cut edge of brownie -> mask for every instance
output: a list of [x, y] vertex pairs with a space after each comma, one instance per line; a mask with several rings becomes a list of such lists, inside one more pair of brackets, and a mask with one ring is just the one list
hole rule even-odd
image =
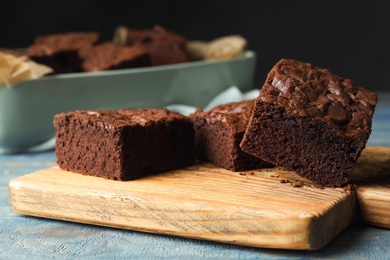
[[[56, 129], [56, 152], [57, 162], [60, 168], [68, 171], [115, 180], [131, 180], [151, 174], [175, 169], [190, 165], [195, 161], [195, 154], [193, 128], [191, 121], [186, 117], [174, 112], [162, 109], [127, 110], [119, 111], [107, 110], [87, 111], [76, 111], [58, 114], [54, 118], [54, 125]], [[145, 115], [151, 111], [159, 113], [152, 121]], [[103, 117], [116, 117], [113, 119], [98, 119], [104, 113]], [[130, 114], [135, 114], [135, 118], [129, 120]], [[86, 117], [85, 113], [91, 113]], [[80, 113], [84, 113], [81, 117]]]
[[232, 102], [218, 106], [206, 112], [198, 108], [193, 114], [189, 115], [194, 124], [195, 138], [195, 143], [199, 160], [212, 162], [215, 166], [227, 169], [233, 171], [241, 171], [250, 170], [258, 168], [272, 167], [271, 164], [263, 160], [241, 150], [239, 146], [244, 134], [248, 117], [252, 108], [253, 100], [239, 102]]
[[[296, 117], [288, 115], [284, 109], [271, 104], [267, 104], [260, 102], [255, 109], [255, 113], [261, 114], [261, 119], [256, 118], [252, 119], [252, 125], [246, 132], [240, 146], [245, 151], [266, 161], [291, 171], [295, 171], [300, 175], [316, 183], [329, 187], [339, 187], [347, 184], [349, 176], [355, 163], [361, 152], [365, 148], [365, 143], [360, 140], [340, 135], [339, 133], [326, 125], [323, 121], [312, 119], [308, 117]], [[260, 137], [257, 132], [262, 132]]]

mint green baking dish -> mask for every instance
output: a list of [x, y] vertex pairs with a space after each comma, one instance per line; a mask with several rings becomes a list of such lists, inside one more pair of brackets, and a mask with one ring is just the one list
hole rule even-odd
[[172, 104], [183, 104], [198, 107], [204, 107], [211, 99], [224, 90], [233, 85], [237, 86], [242, 91], [253, 89], [254, 72], [256, 60], [256, 54], [252, 51], [246, 51], [243, 55], [229, 60], [200, 61], [154, 67], [127, 69], [101, 72], [65, 74], [45, 77], [40, 79], [22, 82], [10, 88], [0, 88], [0, 150], [10, 152], [24, 150], [42, 143], [52, 138], [56, 132], [53, 126], [53, 116], [58, 113], [81, 109], [112, 109], [144, 107], [149, 108], [162, 107]]

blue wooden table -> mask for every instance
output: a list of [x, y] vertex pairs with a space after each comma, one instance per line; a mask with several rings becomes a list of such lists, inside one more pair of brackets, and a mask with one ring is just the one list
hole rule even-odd
[[[328, 245], [324, 249], [316, 251], [297, 251], [254, 248], [203, 241], [123, 230], [33, 217], [15, 214], [9, 209], [8, 183], [11, 179], [34, 171], [54, 166], [55, 162], [54, 150], [44, 152], [0, 155], [0, 259], [45, 259], [49, 258], [72, 259], [154, 259], [158, 258], [189, 259], [274, 259], [297, 258], [364, 259], [390, 259], [390, 230], [383, 229], [360, 224], [353, 225], [337, 237]], [[390, 146], [390, 93], [379, 93], [379, 102], [374, 116], [372, 133], [368, 145]]]

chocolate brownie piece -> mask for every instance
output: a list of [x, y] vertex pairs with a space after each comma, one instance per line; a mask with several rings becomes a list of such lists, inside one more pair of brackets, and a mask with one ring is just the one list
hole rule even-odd
[[43, 64], [53, 68], [55, 74], [59, 73], [80, 72], [81, 70], [81, 60], [79, 56], [79, 50], [81, 49], [90, 47], [96, 43], [99, 38], [99, 34], [94, 32], [73, 32], [69, 33], [45, 35], [36, 37], [34, 43], [28, 49], [28, 56], [37, 63]]
[[175, 169], [189, 165], [195, 161], [194, 135], [193, 126], [189, 118], [166, 109], [145, 109], [129, 110], [125, 109], [117, 111], [110, 110], [82, 111], [75, 111], [54, 115], [54, 125], [56, 129], [56, 152], [58, 167], [69, 171], [116, 180], [128, 180], [137, 178], [144, 174], [159, 172]]
[[242, 151], [239, 145], [243, 137], [251, 112], [255, 100], [249, 100], [240, 102], [233, 102], [217, 106], [210, 110], [205, 112], [198, 108], [194, 113], [189, 115], [194, 124], [195, 138], [195, 143], [198, 155], [198, 159], [204, 161], [211, 161], [215, 166], [220, 167], [234, 171], [240, 171], [272, 166], [270, 164], [256, 157]]
[[151, 66], [150, 56], [144, 47], [140, 46], [127, 47], [118, 45], [113, 43], [106, 43], [104, 44], [96, 45], [90, 48], [80, 50], [80, 56], [83, 61], [82, 66], [83, 70], [88, 72], [95, 71], [109, 70], [129, 68]]
[[164, 28], [160, 26], [156, 25], [150, 30], [139, 30], [135, 29], [127, 28], [126, 35], [126, 45], [130, 46], [137, 45], [141, 45], [145, 47], [150, 52], [152, 64], [153, 66], [180, 63], [189, 61], [189, 59], [185, 49], [186, 39], [182, 36], [173, 32], [169, 31]]
[[319, 184], [331, 187], [342, 186], [347, 182], [353, 166], [364, 148], [371, 132], [372, 118], [377, 100], [376, 94], [362, 88], [353, 86], [351, 80], [340, 77], [327, 70], [315, 67], [310, 64], [294, 60], [282, 59], [271, 70], [255, 102], [254, 109], [241, 145], [243, 150], [278, 166], [295, 171], [300, 175]]

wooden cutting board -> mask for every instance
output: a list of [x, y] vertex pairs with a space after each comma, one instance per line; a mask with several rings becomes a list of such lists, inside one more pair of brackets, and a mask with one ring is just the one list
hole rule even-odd
[[[318, 249], [323, 247], [341, 232], [349, 226], [356, 214], [357, 198], [362, 203], [367, 202], [368, 206], [360, 210], [368, 210], [372, 205], [378, 208], [377, 204], [370, 203], [372, 196], [367, 198], [367, 194], [376, 194], [378, 186], [359, 186], [358, 193], [365, 196], [356, 196], [355, 191], [341, 188], [320, 188], [293, 173], [277, 168], [240, 172], [233, 172], [215, 167], [208, 162], [181, 169], [146, 177], [132, 181], [120, 182], [64, 171], [56, 167], [42, 170], [13, 179], [9, 184], [10, 206], [13, 211], [22, 214], [55, 219], [134, 230], [258, 247], [294, 249]], [[381, 176], [389, 173], [390, 148], [368, 147], [362, 154], [360, 168], [354, 172], [354, 178], [364, 180], [370, 171]], [[389, 199], [384, 198], [384, 203], [379, 206], [379, 215], [386, 215], [390, 208]], [[381, 218], [371, 222], [377, 224], [390, 219]]]

